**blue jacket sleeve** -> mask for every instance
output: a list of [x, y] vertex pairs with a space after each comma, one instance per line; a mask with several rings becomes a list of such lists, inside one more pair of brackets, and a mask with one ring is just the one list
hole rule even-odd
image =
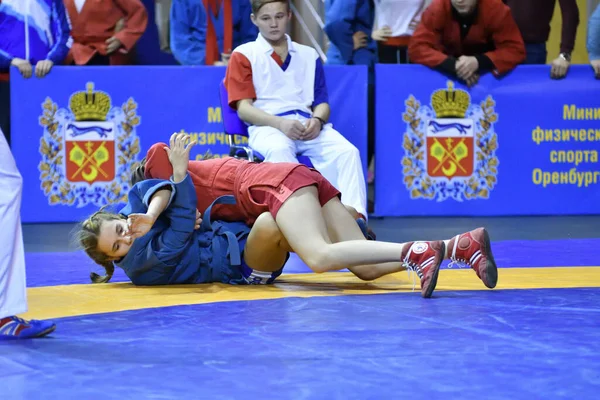
[[324, 70], [321, 58], [317, 55], [315, 71], [314, 97], [314, 99], [312, 106], [313, 108], [320, 104], [325, 103], [329, 103], [328, 91], [327, 89]]
[[170, 44], [173, 54], [179, 63], [183, 65], [205, 65], [206, 34], [207, 28], [207, 16], [204, 9], [202, 1], [196, 0], [173, 0], [171, 8], [170, 23]]
[[589, 55], [590, 60], [600, 60], [600, 3], [596, 8], [589, 20], [588, 27], [587, 47]]
[[9, 68], [13, 58], [14, 57], [0, 49], [0, 69], [4, 70]]
[[128, 201], [125, 207], [121, 209], [120, 213], [127, 216], [133, 213], [144, 213], [148, 210], [149, 201], [156, 192], [162, 189], [169, 189], [171, 193], [169, 202], [169, 206], [172, 201], [175, 193], [175, 185], [170, 181], [155, 179], [149, 179], [137, 183], [128, 193]]
[[240, 5], [238, 9], [241, 14], [240, 16], [239, 37], [239, 41], [238, 45], [253, 41], [257, 38], [258, 30], [256, 26], [252, 23], [250, 15], [251, 15], [251, 7], [250, 2], [246, 0], [242, 0]]
[[162, 232], [157, 240], [156, 246], [159, 250], [161, 255], [159, 258], [169, 258], [168, 254], [179, 253], [188, 246], [190, 237], [193, 235], [196, 219], [196, 209], [197, 199], [195, 189], [192, 181], [189, 175], [186, 175], [185, 179], [178, 183], [174, 184], [174, 196], [172, 201], [164, 213], [169, 222], [169, 227]]
[[326, 24], [324, 29], [329, 39], [339, 50], [342, 58], [347, 65], [352, 59], [354, 49], [353, 38], [353, 22], [355, 18], [356, 9], [357, 5], [356, 0], [326, 0], [325, 5], [326, 10], [325, 15]]
[[52, 23], [52, 31], [54, 38], [54, 45], [50, 50], [46, 58], [56, 64], [60, 64], [67, 56], [69, 49], [67, 45], [70, 33], [70, 29], [65, 10], [64, 5], [62, 0], [53, 0], [52, 5], [51, 17]]

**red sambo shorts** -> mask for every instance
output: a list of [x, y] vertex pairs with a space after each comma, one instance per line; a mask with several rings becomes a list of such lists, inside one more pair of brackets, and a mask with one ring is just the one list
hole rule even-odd
[[279, 186], [275, 187], [265, 185], [250, 187], [248, 191], [254, 206], [253, 214], [259, 215], [263, 212], [270, 212], [274, 219], [285, 201], [296, 191], [304, 187], [313, 186], [317, 187], [320, 205], [323, 206], [328, 202], [335, 197], [341, 198], [341, 193], [326, 179], [316, 170], [300, 165], [292, 171], [282, 182]]

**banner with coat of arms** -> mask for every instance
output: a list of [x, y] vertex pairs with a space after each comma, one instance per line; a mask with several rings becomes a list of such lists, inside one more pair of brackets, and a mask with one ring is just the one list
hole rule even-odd
[[[25, 79], [17, 72], [11, 74], [11, 122], [12, 150], [23, 180], [22, 222], [80, 222], [103, 206], [110, 206], [114, 212], [122, 207], [129, 191], [132, 168], [144, 157], [149, 147], [158, 142], [167, 142], [174, 132], [188, 133], [198, 143], [192, 150], [191, 159], [229, 156], [229, 143], [224, 131], [219, 85], [225, 74], [225, 67], [153, 67], [147, 66], [107, 67], [54, 67], [49, 75], [41, 79], [35, 78]], [[331, 107], [335, 110], [330, 120], [363, 154], [363, 164], [366, 170], [367, 122], [367, 67], [326, 66], [325, 70]], [[234, 144], [247, 144], [247, 138], [235, 135]]]
[[557, 81], [548, 78], [548, 66], [523, 66], [500, 79], [487, 74], [471, 89], [457, 81], [425, 67], [416, 65], [376, 65], [376, 86], [375, 216], [486, 216], [509, 215], [600, 214], [600, 167], [597, 162], [600, 151], [600, 103], [597, 95], [600, 91], [600, 84], [588, 66], [572, 66], [566, 79]]
[[494, 100], [489, 96], [479, 105], [472, 105], [469, 93], [465, 90], [455, 89], [452, 81], [448, 81], [446, 89], [437, 89], [431, 96], [431, 106], [423, 104], [412, 95], [406, 100], [406, 109], [402, 117], [407, 124], [403, 141], [404, 155], [402, 159], [404, 182], [412, 199], [422, 198], [443, 201], [449, 198], [460, 201], [478, 198], [488, 198], [495, 185], [499, 161], [495, 154], [498, 144], [497, 136], [494, 131], [494, 123], [497, 119], [494, 109]]
[[124, 202], [130, 187], [129, 180], [129, 172], [138, 158], [140, 150], [140, 143], [136, 133], [136, 128], [142, 119], [136, 114], [137, 105], [134, 99], [130, 98], [120, 107], [113, 107], [110, 95], [102, 91], [95, 91], [93, 82], [88, 82], [85, 90], [76, 92], [70, 96], [68, 108], [61, 107], [48, 96], [42, 105], [43, 112], [39, 120], [44, 130], [39, 149], [41, 157], [38, 167], [40, 174], [41, 187], [51, 205], [60, 204], [81, 207], [89, 205], [100, 207], [115, 203]]

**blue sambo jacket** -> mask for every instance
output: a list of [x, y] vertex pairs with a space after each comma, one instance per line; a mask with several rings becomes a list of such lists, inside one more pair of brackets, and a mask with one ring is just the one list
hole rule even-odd
[[[151, 198], [157, 191], [167, 188], [171, 190], [171, 197], [167, 207], [147, 234], [135, 240], [127, 255], [114, 265], [123, 269], [134, 285], [152, 285], [185, 284], [216, 282], [238, 284], [247, 284], [242, 274], [241, 261], [242, 253], [250, 228], [242, 222], [229, 223], [210, 220], [210, 208], [203, 213], [204, 219], [200, 229], [194, 230], [196, 215], [196, 193], [191, 179], [188, 174], [183, 181], [175, 184], [171, 181], [152, 179], [139, 182], [130, 191], [127, 205], [119, 212], [126, 216], [135, 213], [146, 213]], [[233, 196], [223, 196], [214, 203], [235, 203]]]

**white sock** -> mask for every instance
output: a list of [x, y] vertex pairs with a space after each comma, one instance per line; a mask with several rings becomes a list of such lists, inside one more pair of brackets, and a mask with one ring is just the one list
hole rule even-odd
[[444, 259], [448, 259], [449, 258], [448, 255], [450, 251], [449, 250], [449, 243], [451, 239], [447, 240], [443, 240], [443, 241], [445, 245], [446, 250], [444, 255]]

